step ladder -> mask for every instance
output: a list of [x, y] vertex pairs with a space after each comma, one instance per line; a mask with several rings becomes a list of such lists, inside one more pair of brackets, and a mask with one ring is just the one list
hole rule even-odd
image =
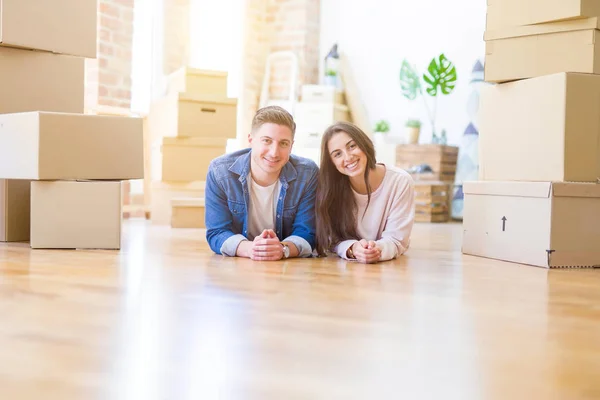
[[[291, 51], [278, 51], [269, 54], [266, 61], [265, 71], [259, 103], [260, 108], [271, 105], [276, 105], [280, 106], [289, 112], [293, 117], [294, 115], [298, 96], [299, 66], [299, 60], [297, 54]], [[271, 70], [274, 62], [289, 60], [290, 62], [290, 71], [289, 94], [288, 99], [274, 99], [270, 98], [270, 92]]]

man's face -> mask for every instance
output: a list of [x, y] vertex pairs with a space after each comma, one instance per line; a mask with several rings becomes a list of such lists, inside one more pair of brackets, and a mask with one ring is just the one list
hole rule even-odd
[[266, 123], [261, 126], [253, 133], [249, 134], [249, 141], [252, 151], [252, 159], [254, 164], [261, 170], [269, 176], [276, 175], [278, 176], [281, 170], [288, 161], [291, 153], [293, 141], [292, 132], [287, 126], [279, 125], [272, 123]]

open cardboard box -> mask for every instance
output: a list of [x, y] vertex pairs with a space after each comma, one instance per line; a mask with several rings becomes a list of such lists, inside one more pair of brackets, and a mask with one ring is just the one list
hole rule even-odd
[[479, 180], [548, 181], [568, 181], [595, 182], [600, 176], [600, 76], [591, 74], [559, 73], [552, 75], [498, 85], [491, 85], [482, 87], [480, 101]]
[[489, 181], [464, 182], [463, 241], [462, 250], [464, 254], [479, 256], [547, 268], [567, 268], [600, 267], [600, 184], [593, 183], [541, 182]]

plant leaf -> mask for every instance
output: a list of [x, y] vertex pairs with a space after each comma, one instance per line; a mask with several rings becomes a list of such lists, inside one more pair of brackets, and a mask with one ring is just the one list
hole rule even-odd
[[442, 53], [437, 60], [435, 58], [431, 60], [428, 69], [428, 73], [423, 74], [423, 79], [429, 86], [425, 89], [430, 96], [436, 97], [440, 90], [443, 95], [448, 95], [454, 90], [457, 77], [456, 69], [453, 63]]
[[400, 74], [401, 87], [403, 96], [410, 100], [415, 100], [421, 88], [419, 77], [414, 68], [409, 64], [407, 60], [404, 60], [401, 67]]

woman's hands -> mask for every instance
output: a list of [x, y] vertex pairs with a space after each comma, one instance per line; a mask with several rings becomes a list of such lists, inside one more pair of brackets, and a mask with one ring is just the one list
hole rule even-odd
[[358, 262], [365, 263], [374, 263], [378, 262], [381, 256], [381, 249], [376, 245], [375, 241], [362, 239], [361, 240], [353, 244], [351, 248], [352, 253], [354, 257]]

